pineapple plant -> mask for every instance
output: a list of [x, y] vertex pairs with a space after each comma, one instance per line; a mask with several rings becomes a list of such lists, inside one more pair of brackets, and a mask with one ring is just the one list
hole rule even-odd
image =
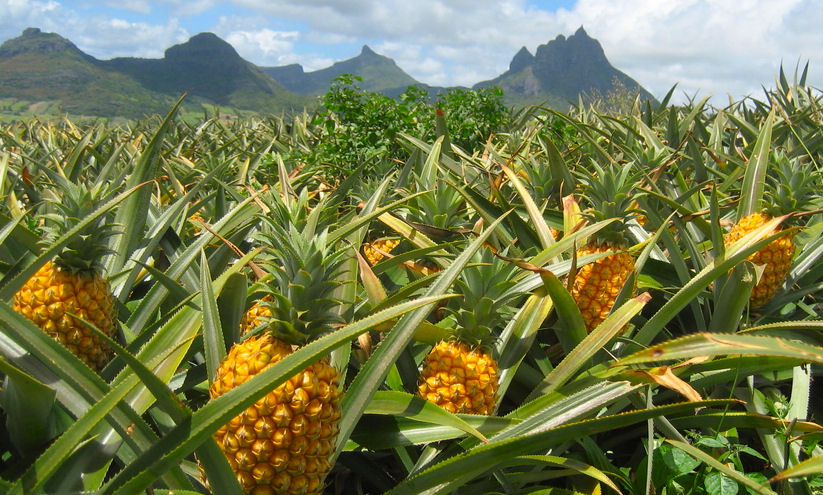
[[590, 208], [582, 214], [590, 222], [615, 219], [589, 238], [585, 245], [578, 249], [576, 254], [578, 258], [586, 255], [610, 252], [614, 252], [578, 268], [571, 283], [570, 293], [576, 302], [585, 322], [587, 331], [591, 331], [608, 316], [619, 293], [634, 269], [634, 258], [626, 249], [629, 243], [627, 236], [627, 223], [634, 215], [633, 202], [636, 198], [633, 192], [635, 178], [632, 173], [632, 165], [602, 167], [593, 163], [594, 174], [582, 174], [583, 195], [589, 200]]
[[[87, 226], [70, 239], [54, 258], [46, 262], [13, 296], [13, 308], [67, 348], [91, 368], [100, 370], [111, 358], [111, 350], [98, 335], [89, 329], [80, 319], [90, 323], [107, 335], [112, 337], [116, 330], [114, 299], [101, 267], [102, 258], [108, 253], [107, 238], [115, 232], [114, 224], [108, 223], [105, 215]], [[44, 216], [44, 244], [49, 245], [72, 229], [99, 206], [106, 194], [104, 187], [64, 182], [61, 186], [64, 192], [61, 197], [53, 196], [47, 201], [55, 210]]]
[[477, 265], [466, 267], [456, 283], [463, 296], [456, 311], [449, 308], [455, 327], [447, 338], [437, 343], [425, 357], [417, 391], [419, 396], [453, 413], [489, 415], [494, 413], [497, 402], [498, 378], [498, 363], [493, 356], [494, 330], [502, 322], [507, 303], [515, 295], [508, 292], [514, 282], [512, 276], [515, 266], [495, 257], [490, 250], [483, 250], [478, 255], [480, 259]]
[[[214, 435], [246, 493], [295, 494], [318, 494], [323, 491], [325, 478], [331, 469], [330, 458], [334, 451], [341, 411], [340, 406], [341, 394], [338, 371], [324, 357], [281, 384], [218, 430]], [[268, 278], [267, 294], [248, 310], [241, 329], [247, 337], [232, 347], [218, 369], [209, 389], [210, 397], [215, 398], [240, 385], [308, 342], [333, 330], [339, 319], [336, 309], [338, 303], [331, 295], [338, 285], [334, 278], [343, 259], [342, 251], [331, 252], [325, 241], [325, 234], [308, 235], [293, 228], [286, 230], [272, 223], [273, 232], [270, 236], [272, 278]]]
[[[797, 159], [790, 159], [780, 152], [774, 154], [774, 167], [771, 174], [766, 176], [763, 193], [763, 208], [749, 213], [745, 212], [724, 237], [724, 246], [728, 247], [748, 233], [760, 227], [772, 218], [808, 210], [818, 199], [816, 180]], [[759, 309], [770, 301], [784, 284], [791, 268], [796, 248], [794, 237], [796, 232], [793, 231], [774, 240], [749, 256], [747, 260], [764, 268], [762, 274], [752, 291], [749, 299], [750, 309]], [[798, 216], [791, 216], [767, 235], [774, 234], [782, 230], [798, 225]], [[755, 204], [759, 201], [751, 201]]]

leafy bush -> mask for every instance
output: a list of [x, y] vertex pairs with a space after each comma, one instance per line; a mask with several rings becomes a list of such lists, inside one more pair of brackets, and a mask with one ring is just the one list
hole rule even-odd
[[335, 79], [330, 89], [322, 98], [322, 107], [313, 122], [316, 127], [317, 145], [310, 153], [309, 161], [330, 166], [340, 175], [346, 176], [360, 164], [367, 163], [367, 173], [385, 172], [385, 167], [394, 166], [392, 160], [402, 160], [408, 154], [405, 147], [397, 139], [402, 132], [425, 141], [431, 141], [444, 131], [438, 129], [436, 116], [439, 109], [445, 117], [445, 130], [451, 142], [469, 153], [482, 148], [488, 138], [506, 127], [510, 119], [508, 110], [503, 103], [503, 91], [497, 88], [477, 90], [453, 88], [432, 98], [425, 89], [410, 86], [395, 99], [380, 93], [365, 91], [357, 85], [361, 78], [345, 73]]

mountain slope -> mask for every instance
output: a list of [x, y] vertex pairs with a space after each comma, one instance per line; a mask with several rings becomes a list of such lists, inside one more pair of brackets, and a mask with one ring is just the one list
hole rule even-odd
[[63, 112], [93, 116], [120, 116], [135, 118], [166, 111], [173, 102], [172, 98], [157, 94], [143, 87], [131, 78], [107, 68], [97, 60], [79, 50], [73, 43], [55, 33], [44, 33], [36, 28], [28, 28], [19, 36], [0, 45], [0, 96], [36, 102], [41, 101], [59, 101]]
[[363, 79], [357, 85], [365, 90], [375, 92], [400, 92], [409, 86], [424, 86], [407, 74], [390, 58], [377, 54], [365, 44], [358, 56], [338, 62], [329, 67], [308, 73], [298, 64], [276, 67], [268, 67], [261, 69], [267, 74], [285, 86], [288, 90], [305, 95], [322, 95], [328, 90], [333, 79], [343, 74], [353, 74]]
[[508, 71], [494, 79], [476, 84], [473, 88], [498, 87], [503, 89], [508, 103], [520, 105], [544, 103], [557, 108], [563, 108], [570, 102], [576, 102], [580, 93], [594, 93], [604, 94], [615, 88], [615, 81], [634, 94], [639, 93], [642, 98], [653, 99], [651, 94], [631, 78], [611, 65], [598, 41], [590, 37], [581, 26], [572, 36], [567, 38], [562, 35], [544, 45], [540, 45], [533, 56], [524, 46], [513, 58]]
[[116, 58], [103, 63], [108, 67], [132, 78], [150, 90], [169, 95], [179, 95], [186, 91], [195, 98], [199, 97], [218, 104], [265, 112], [277, 112], [287, 109], [302, 108], [308, 100], [289, 91], [253, 64], [241, 58], [232, 46], [212, 33], [199, 33], [186, 42], [167, 49], [163, 59]]

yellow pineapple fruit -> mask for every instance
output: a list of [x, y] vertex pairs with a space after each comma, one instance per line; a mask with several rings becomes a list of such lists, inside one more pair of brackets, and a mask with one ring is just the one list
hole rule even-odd
[[266, 295], [263, 299], [252, 304], [252, 305], [244, 314], [240, 323], [240, 335], [243, 336], [250, 332], [259, 326], [267, 322], [271, 315], [271, 311], [269, 305], [267, 304], [273, 301], [272, 296]]
[[494, 413], [497, 404], [498, 376], [498, 364], [491, 353], [495, 327], [499, 327], [506, 309], [506, 304], [513, 295], [509, 290], [513, 284], [512, 272], [517, 267], [493, 256], [492, 250], [483, 250], [477, 254], [478, 263], [465, 269], [456, 283], [463, 295], [456, 310], [448, 309], [455, 324], [455, 329], [450, 337], [436, 344], [424, 359], [418, 389], [419, 396], [453, 413], [490, 415]]
[[440, 342], [427, 354], [421, 374], [421, 381], [418, 387], [418, 394], [423, 398], [453, 413], [481, 414], [486, 415], [492, 414], [496, 405], [498, 384], [498, 364], [487, 349], [456, 340], [445, 340]]
[[[217, 431], [213, 436], [225, 454], [246, 494], [319, 494], [323, 492], [325, 478], [331, 469], [331, 456], [335, 449], [341, 411], [340, 407], [341, 393], [338, 371], [323, 357], [272, 390]], [[329, 253], [325, 244], [325, 234], [311, 236], [291, 231], [279, 231], [275, 225], [271, 243], [273, 279], [269, 283], [268, 294], [248, 310], [240, 331], [244, 333], [265, 323], [265, 328], [233, 346], [219, 367], [209, 390], [212, 399], [220, 396], [276, 363], [299, 346], [331, 331], [339, 320], [335, 308], [339, 303], [330, 296], [338, 285], [334, 279], [345, 251]]]
[[[113, 233], [113, 226], [103, 216], [78, 233], [63, 247], [55, 258], [45, 263], [19, 290], [13, 297], [13, 308], [62, 344], [93, 369], [101, 369], [111, 357], [111, 349], [78, 318], [92, 324], [110, 337], [116, 332], [114, 302], [108, 282], [103, 276], [100, 265], [103, 256], [109, 252], [105, 239]], [[50, 244], [73, 228], [99, 205], [104, 192], [101, 187], [92, 188], [66, 183], [62, 186], [63, 196], [49, 200], [55, 211], [45, 216], [45, 244]]]
[[363, 246], [363, 251], [366, 258], [373, 266], [383, 259], [385, 253], [389, 253], [400, 243], [399, 239], [384, 238], [376, 240], [371, 243], [365, 243]]
[[[802, 211], [812, 206], [819, 199], [818, 188], [813, 182], [813, 177], [807, 174], [806, 169], [798, 159], [790, 159], [780, 152], [774, 152], [771, 172], [766, 178], [763, 202], [766, 206], [761, 210], [744, 214], [724, 237], [724, 245], [728, 247], [745, 235], [775, 217]], [[751, 309], [757, 309], [769, 302], [784, 284], [790, 271], [796, 249], [793, 231], [776, 239], [746, 258], [754, 264], [763, 266], [762, 276], [752, 290], [749, 301]], [[774, 234], [793, 225], [796, 218], [789, 218], [768, 235]]]
[[609, 314], [618, 295], [634, 268], [634, 258], [625, 251], [621, 251], [618, 246], [607, 242], [601, 243], [594, 242], [586, 245], [577, 251], [578, 258], [590, 254], [602, 253], [617, 250], [617, 252], [584, 265], [577, 270], [570, 292], [576, 302], [586, 324], [586, 328], [589, 332], [602, 322]]
[[578, 258], [586, 255], [613, 251], [613, 253], [579, 267], [571, 284], [570, 292], [582, 314], [587, 330], [591, 331], [607, 317], [611, 310], [619, 293], [634, 269], [634, 259], [625, 249], [628, 244], [626, 224], [634, 214], [633, 203], [637, 195], [632, 195], [635, 177], [631, 173], [631, 164], [623, 166], [611, 165], [604, 169], [593, 163], [594, 174], [583, 174], [584, 195], [591, 204], [591, 208], [582, 214], [591, 222], [616, 219], [593, 235], [576, 253]]
[[[795, 251], [794, 236], [792, 232], [771, 242], [751, 255], [746, 259], [757, 265], [764, 265], [762, 276], [753, 289], [749, 299], [751, 308], [755, 310], [771, 300], [785, 281], [790, 270]], [[728, 247], [748, 233], [761, 226], [772, 218], [767, 214], [760, 212], [756, 212], [744, 217], [734, 225], [730, 232], [724, 238], [724, 245]], [[775, 231], [771, 232], [767, 235], [771, 235], [782, 229], [778, 227]]]

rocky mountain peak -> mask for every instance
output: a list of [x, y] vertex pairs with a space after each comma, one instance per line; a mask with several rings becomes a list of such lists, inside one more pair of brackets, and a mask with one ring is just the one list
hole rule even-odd
[[170, 47], [165, 52], [165, 58], [170, 60], [189, 59], [195, 58], [196, 59], [204, 58], [212, 61], [219, 59], [239, 59], [241, 58], [232, 45], [210, 32], [204, 32], [191, 37], [187, 42]]
[[534, 62], [534, 54], [533, 56], [524, 45], [515, 55], [510, 64], [509, 69], [510, 72], [518, 72], [530, 65]]
[[25, 53], [38, 53], [45, 54], [63, 52], [67, 51], [76, 54], [83, 54], [72, 42], [55, 33], [44, 33], [38, 28], [30, 27], [25, 29], [19, 37], [7, 40], [0, 47], [0, 57], [11, 57]]

